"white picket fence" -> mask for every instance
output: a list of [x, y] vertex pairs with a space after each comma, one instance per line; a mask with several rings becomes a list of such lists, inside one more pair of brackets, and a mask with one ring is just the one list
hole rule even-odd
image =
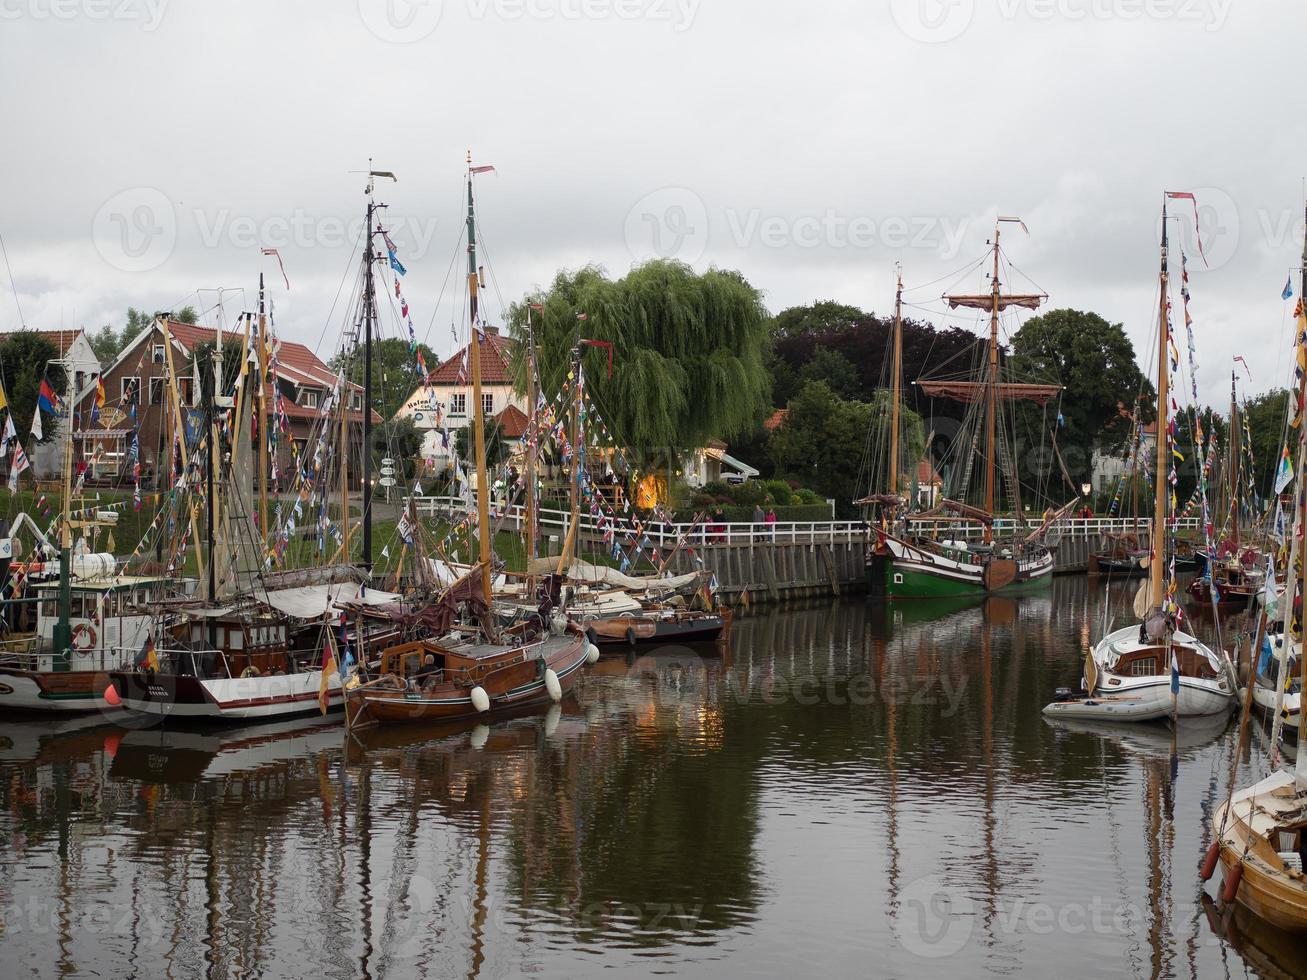
[[[714, 545], [731, 546], [770, 543], [843, 543], [866, 540], [873, 530], [863, 521], [779, 522], [774, 524], [736, 523], [716, 523], [710, 519], [698, 525], [645, 522], [644, 533], [660, 549], [683, 540], [693, 545]], [[1094, 518], [1066, 518], [1057, 524], [1055, 533], [1071, 538], [1096, 538], [1109, 533], [1149, 533], [1152, 520]], [[460, 518], [467, 513], [467, 503], [461, 497], [416, 497], [416, 508], [420, 516]], [[941, 522], [935, 523], [915, 523], [916, 531], [941, 538], [972, 539], [983, 536], [984, 528], [980, 523]], [[566, 536], [570, 521], [570, 514], [542, 509], [539, 522], [542, 533]], [[523, 506], [493, 509], [495, 525], [520, 530], [526, 520]], [[1031, 532], [1041, 526], [1042, 520], [1032, 518], [1019, 523], [1007, 518], [994, 521], [994, 534], [1008, 537], [1015, 531]], [[582, 534], [601, 536], [604, 529], [593, 515], [583, 511], [577, 524]], [[1180, 530], [1196, 530], [1201, 526], [1198, 517], [1179, 521]]]

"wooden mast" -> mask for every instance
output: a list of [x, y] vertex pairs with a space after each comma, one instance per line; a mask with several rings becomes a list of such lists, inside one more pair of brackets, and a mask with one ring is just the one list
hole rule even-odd
[[897, 497], [898, 493], [901, 413], [902, 337], [902, 323], [901, 306], [903, 287], [901, 266], [897, 272], [893, 350], [891, 416], [891, 443], [889, 463], [889, 495]]
[[1231, 392], [1230, 433], [1228, 443], [1228, 478], [1229, 512], [1232, 525], [1232, 543], [1237, 557], [1240, 542], [1240, 510], [1238, 496], [1238, 484], [1241, 444], [1236, 390], [1237, 372], [1232, 368]]
[[268, 532], [268, 481], [269, 461], [267, 404], [265, 386], [267, 379], [267, 348], [266, 339], [267, 323], [264, 274], [260, 271], [259, 294], [258, 361], [258, 381], [257, 386], [259, 429], [259, 469], [260, 537], [265, 548]]
[[489, 519], [489, 489], [486, 471], [486, 458], [479, 333], [478, 292], [479, 284], [476, 257], [476, 240], [471, 153], [469, 149], [467, 156], [468, 169], [467, 186], [467, 235], [469, 296], [473, 401], [473, 418], [477, 483], [476, 488], [478, 518], [479, 558], [482, 568], [482, 584], [483, 598], [488, 606], [491, 601], [491, 549]]
[[[1299, 536], [1307, 526], [1307, 495], [1303, 483], [1307, 469], [1307, 420], [1303, 420], [1300, 408], [1296, 480], [1293, 485], [1297, 520], [1292, 526], [1293, 541], [1296, 549]], [[1285, 595], [1288, 605], [1281, 605], [1285, 612], [1286, 632], [1291, 632], [1295, 595], [1303, 596], [1304, 576], [1301, 568], [1291, 565], [1286, 576]], [[1307, 222], [1305, 222], [1300, 291], [1298, 306], [1304, 312], [1296, 319], [1300, 345], [1307, 327]], [[1307, 745], [1307, 717], [1299, 710], [1298, 746]], [[1300, 407], [1307, 396], [1307, 370], [1302, 370], [1297, 395]], [[1307, 657], [1300, 655], [1300, 691], [1307, 691]], [[1307, 765], [1307, 753], [1300, 751], [1296, 761], [1297, 773], [1301, 778]], [[1303, 354], [1297, 354], [1300, 365]], [[1254, 681], [1250, 675], [1250, 684]]]
[[537, 557], [537, 505], [536, 494], [537, 488], [536, 473], [537, 463], [536, 456], [539, 440], [536, 430], [537, 420], [537, 386], [534, 335], [532, 317], [534, 304], [527, 302], [527, 362], [528, 440], [525, 467], [526, 493], [525, 498], [526, 540], [526, 558], [529, 582], [530, 562]]
[[1167, 368], [1168, 356], [1168, 258], [1167, 209], [1164, 197], [1162, 220], [1161, 257], [1159, 276], [1159, 298], [1156, 424], [1157, 432], [1154, 512], [1151, 539], [1150, 583], [1149, 592], [1151, 609], [1161, 609], [1164, 594], [1165, 562], [1165, 525], [1167, 513], [1166, 493], [1167, 489], [1166, 474], [1170, 452], [1167, 419], [1169, 373]]
[[[994, 460], [998, 403], [998, 326], [1001, 301], [999, 277], [1000, 229], [996, 226], [993, 247], [993, 267], [991, 283], [991, 313], [986, 424], [986, 450], [985, 511], [993, 518], [995, 505], [995, 471]], [[986, 544], [993, 542], [993, 525], [991, 521], [984, 524], [984, 540]]]

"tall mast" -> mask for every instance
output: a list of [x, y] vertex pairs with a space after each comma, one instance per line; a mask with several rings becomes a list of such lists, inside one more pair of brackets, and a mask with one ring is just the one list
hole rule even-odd
[[483, 569], [482, 580], [483, 597], [488, 606], [491, 601], [491, 549], [489, 519], [489, 489], [486, 471], [486, 456], [482, 394], [478, 300], [479, 282], [476, 255], [476, 239], [471, 152], [467, 154], [468, 169], [467, 184], [467, 234], [469, 298], [473, 395], [473, 417], [477, 482], [476, 486], [478, 515], [479, 559]]
[[[999, 362], [998, 355], [998, 327], [1001, 302], [999, 277], [1000, 229], [996, 226], [993, 247], [993, 268], [991, 282], [991, 313], [986, 428], [986, 450], [985, 511], [993, 518], [995, 506], [995, 470], [994, 461], [998, 407]], [[993, 539], [993, 526], [991, 521], [984, 526], [984, 542], [991, 543]]]
[[537, 384], [534, 334], [532, 316], [534, 305], [528, 301], [527, 310], [527, 358], [528, 441], [525, 465], [526, 495], [526, 557], [528, 565], [536, 557], [537, 547], [536, 455], [539, 439], [536, 431], [537, 411]]
[[901, 306], [903, 286], [901, 266], [897, 272], [893, 350], [891, 414], [891, 434], [889, 492], [890, 496], [897, 496], [899, 475], [900, 407], [901, 399], [902, 349], [902, 329]]
[[[372, 195], [373, 183], [370, 175], [366, 216], [367, 228], [365, 239], [364, 325], [364, 396], [362, 428], [361, 465], [363, 523], [362, 565], [370, 570], [372, 566], [372, 496], [371, 473], [372, 399], [372, 351], [373, 319], [375, 314], [374, 271], [374, 224], [375, 206]], [[345, 526], [350, 523], [346, 514]]]
[[1232, 524], [1232, 542], [1237, 555], [1240, 542], [1240, 511], [1238, 495], [1239, 491], [1238, 484], [1241, 442], [1236, 390], [1237, 374], [1232, 368], [1231, 392], [1230, 433], [1228, 443], [1228, 475], [1229, 511]]
[[[1297, 548], [1301, 529], [1307, 525], [1307, 497], [1303, 483], [1307, 469], [1307, 421], [1300, 421], [1298, 438], [1297, 471], [1293, 486], [1296, 516], [1296, 521], [1293, 525], [1293, 548]], [[1289, 610], [1285, 621], [1291, 623], [1295, 597], [1303, 595], [1304, 570], [1292, 560], [1286, 578], [1284, 608]], [[1298, 306], [1307, 311], [1307, 207], [1305, 210], [1304, 245]], [[1307, 744], [1307, 717], [1300, 710], [1298, 734], [1300, 746]], [[1307, 691], [1307, 657], [1300, 656], [1300, 691]], [[1307, 397], [1307, 370], [1303, 370], [1297, 393], [1300, 406]], [[1297, 319], [1297, 329], [1301, 335], [1307, 324], [1307, 312]], [[1296, 766], [1307, 767], [1307, 753], [1299, 751]], [[1299, 768], [1297, 773], [1302, 774], [1304, 769]]]
[[[71, 649], [71, 600], [72, 498], [73, 414], [72, 410], [75, 394], [68, 382], [73, 377], [66, 360], [64, 365], [66, 400], [66, 420], [63, 453], [63, 495], [62, 531], [60, 539], [60, 579], [58, 617], [52, 638], [54, 651], [57, 656]], [[70, 652], [61, 659], [56, 659], [56, 670], [71, 670]], [[39, 402], [34, 410], [38, 415], [41, 411]]]
[[266, 541], [268, 530], [268, 478], [269, 460], [267, 430], [268, 424], [265, 385], [267, 378], [267, 352], [266, 337], [267, 325], [264, 274], [260, 271], [259, 284], [258, 374], [257, 393], [258, 400], [259, 454], [259, 478], [258, 483], [260, 507], [260, 519], [259, 528], [261, 540]]
[[1166, 494], [1167, 490], [1166, 473], [1170, 454], [1167, 416], [1169, 375], [1168, 368], [1168, 235], [1166, 202], [1163, 198], [1161, 254], [1159, 277], [1159, 299], [1156, 424], [1157, 431], [1155, 493], [1150, 570], [1150, 607], [1156, 609], [1161, 608], [1164, 592], [1165, 562], [1165, 525], [1167, 514]]

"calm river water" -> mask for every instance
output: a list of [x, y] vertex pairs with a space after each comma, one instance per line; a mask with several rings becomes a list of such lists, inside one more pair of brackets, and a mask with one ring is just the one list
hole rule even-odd
[[[1238, 914], [1222, 922], [1197, 879], [1211, 811], [1226, 789], [1235, 726], [1055, 729], [1039, 713], [1057, 686], [1077, 684], [1085, 642], [1102, 629], [1103, 591], [1076, 577], [1058, 579], [1051, 595], [964, 605], [909, 605], [887, 611], [862, 599], [743, 615], [725, 649], [674, 647], [600, 662], [560, 711], [472, 729], [393, 729], [349, 742], [337, 720], [209, 732], [122, 729], [102, 721], [0, 724], [0, 976], [553, 977], [674, 974], [701, 976], [1278, 976], [1307, 974], [1307, 948]], [[1264, 743], [1253, 742], [1251, 766], [1265, 771]]]

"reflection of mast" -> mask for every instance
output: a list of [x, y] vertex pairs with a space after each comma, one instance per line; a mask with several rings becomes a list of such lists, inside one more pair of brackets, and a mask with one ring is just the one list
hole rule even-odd
[[478, 976], [484, 963], [484, 929], [487, 917], [487, 885], [489, 853], [489, 804], [492, 788], [488, 779], [480, 792], [477, 863], [475, 876], [474, 913], [472, 924], [471, 962], [468, 977], [472, 980]]
[[994, 703], [991, 622], [982, 613], [982, 657], [981, 666], [983, 677], [982, 750], [984, 770], [983, 819], [983, 844], [984, 848], [983, 873], [987, 902], [985, 919], [987, 927], [991, 925], [998, 911], [999, 872], [996, 852], [995, 788], [993, 753], [993, 721]]

